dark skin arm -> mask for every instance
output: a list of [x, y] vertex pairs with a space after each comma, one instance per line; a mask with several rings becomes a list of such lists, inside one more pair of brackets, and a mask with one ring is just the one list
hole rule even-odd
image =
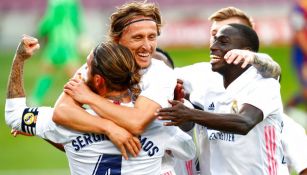
[[161, 120], [172, 120], [164, 124], [167, 126], [175, 125], [177, 126], [187, 121], [194, 122], [212, 129], [244, 135], [245, 135], [257, 124], [263, 120], [263, 114], [261, 110], [249, 104], [243, 104], [243, 106], [237, 114], [228, 113], [230, 114], [224, 114], [212, 113], [194, 109], [191, 109], [185, 106], [179, 101], [170, 101], [173, 107], [167, 108], [163, 108], [159, 110], [155, 115]]

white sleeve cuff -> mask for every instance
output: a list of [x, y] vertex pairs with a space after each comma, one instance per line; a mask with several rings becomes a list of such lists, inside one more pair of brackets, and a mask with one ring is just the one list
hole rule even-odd
[[20, 98], [18, 98], [6, 99], [5, 110], [6, 111], [10, 111], [16, 109], [14, 108], [22, 107], [26, 107], [26, 98], [24, 97]]

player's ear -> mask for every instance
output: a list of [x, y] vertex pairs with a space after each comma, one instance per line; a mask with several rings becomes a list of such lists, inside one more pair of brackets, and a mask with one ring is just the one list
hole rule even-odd
[[94, 80], [94, 84], [97, 89], [102, 89], [100, 88], [104, 87], [105, 83], [105, 80], [103, 76], [96, 74], [95, 74], [93, 78]]
[[251, 51], [253, 50], [249, 47], [245, 47], [241, 50], [247, 50]]

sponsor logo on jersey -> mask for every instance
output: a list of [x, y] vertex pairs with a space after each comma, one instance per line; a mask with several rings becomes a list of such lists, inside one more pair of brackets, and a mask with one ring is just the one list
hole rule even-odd
[[213, 102], [209, 105], [208, 110], [213, 111], [215, 110], [215, 106]]
[[35, 135], [36, 131], [36, 124], [37, 118], [38, 112], [39, 114], [38, 108], [27, 108], [25, 109], [24, 110], [22, 116], [21, 128], [23, 132], [33, 135]]
[[219, 131], [211, 130], [211, 133], [208, 129], [209, 136], [209, 140], [221, 140], [230, 142], [234, 142], [235, 140], [235, 134], [231, 133], [223, 132]]

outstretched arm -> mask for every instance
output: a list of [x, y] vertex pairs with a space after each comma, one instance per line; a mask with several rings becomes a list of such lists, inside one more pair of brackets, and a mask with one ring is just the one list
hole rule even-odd
[[268, 78], [273, 78], [278, 79], [281, 73], [281, 69], [278, 63], [273, 60], [269, 55], [262, 53], [256, 53], [248, 50], [244, 50], [234, 49], [230, 51], [224, 57], [228, 64], [242, 64], [241, 68], [245, 68], [248, 64], [250, 64], [256, 68], [263, 77]]
[[160, 120], [169, 120], [172, 122], [167, 122], [164, 124], [168, 126], [173, 125], [177, 126], [187, 121], [194, 122], [212, 129], [246, 135], [257, 123], [261, 122], [263, 118], [263, 114], [261, 110], [251, 105], [247, 104], [243, 104], [243, 106], [240, 110], [238, 114], [224, 114], [212, 113], [194, 109], [191, 109], [185, 106], [181, 102], [175, 101], [170, 102], [174, 107], [160, 109], [156, 114]]

